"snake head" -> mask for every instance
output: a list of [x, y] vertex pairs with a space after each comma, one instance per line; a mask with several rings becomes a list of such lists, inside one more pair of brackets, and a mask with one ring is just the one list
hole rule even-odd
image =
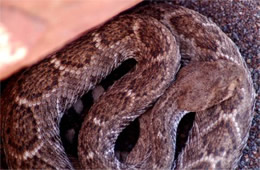
[[227, 61], [223, 61], [219, 61], [209, 62], [199, 62], [193, 63], [181, 69], [176, 81], [176, 85], [179, 90], [177, 100], [176, 99], [179, 108], [190, 111], [195, 112], [204, 110], [220, 103], [228, 99], [234, 95], [237, 91], [237, 87], [244, 81], [242, 81], [245, 74], [241, 68], [236, 64]]

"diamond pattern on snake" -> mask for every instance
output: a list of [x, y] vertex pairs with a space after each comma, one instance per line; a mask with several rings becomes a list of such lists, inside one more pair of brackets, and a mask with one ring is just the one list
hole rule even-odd
[[[134, 68], [111, 86], [92, 106], [82, 125], [78, 139], [78, 155], [82, 168], [88, 169], [214, 169], [235, 168], [247, 141], [249, 129], [252, 121], [255, 94], [249, 72], [235, 44], [209, 19], [194, 11], [183, 7], [166, 4], [152, 4], [135, 9], [132, 13], [119, 15], [98, 28], [90, 31], [78, 39], [48, 57], [39, 63], [14, 76], [8, 84], [1, 98], [1, 136], [3, 140], [3, 145], [9, 168], [32, 169], [74, 169], [67, 156], [62, 145], [59, 132], [59, 123], [65, 111], [69, 108], [84, 94], [93, 88], [113, 70], [127, 59], [134, 59], [137, 63]], [[139, 116], [140, 122], [140, 136], [135, 146], [123, 163], [116, 158], [114, 148], [117, 137], [123, 129]], [[175, 153], [176, 133], [178, 125], [183, 116], [190, 112], [196, 112], [195, 119], [185, 147], [175, 160]], [[153, 108], [147, 112], [145, 111], [153, 104]]]

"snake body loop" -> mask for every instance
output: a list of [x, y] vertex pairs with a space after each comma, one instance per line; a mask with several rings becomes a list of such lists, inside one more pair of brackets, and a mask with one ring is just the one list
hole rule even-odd
[[[39, 63], [13, 77], [5, 90], [1, 100], [1, 135], [9, 168], [46, 169], [44, 168], [73, 169], [61, 143], [59, 132], [59, 123], [63, 113], [85, 93], [92, 89], [114, 69], [127, 59], [132, 58], [137, 61], [137, 65], [133, 69], [117, 82], [95, 103], [86, 117], [79, 135], [78, 155], [82, 166], [86, 169], [104, 168], [119, 169], [199, 169], [208, 168], [212, 169], [235, 168], [247, 139], [252, 118], [255, 94], [249, 72], [235, 44], [210, 20], [196, 12], [182, 7], [165, 4], [154, 4], [137, 9], [131, 14], [123, 14], [106, 23], [102, 26], [89, 32]], [[127, 125], [139, 116], [140, 122], [140, 137], [135, 147], [124, 162], [120, 162], [115, 156], [114, 148], [115, 142], [119, 134]], [[174, 154], [176, 138], [176, 130], [181, 119], [187, 112], [196, 112], [195, 121], [185, 148], [174, 163]], [[152, 110], [145, 112], [154, 103]]]

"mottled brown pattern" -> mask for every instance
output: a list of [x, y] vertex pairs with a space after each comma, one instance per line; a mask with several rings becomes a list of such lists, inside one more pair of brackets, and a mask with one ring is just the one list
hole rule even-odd
[[[1, 102], [1, 134], [8, 164], [10, 168], [26, 168], [41, 169], [50, 168], [69, 169], [73, 168], [66, 155], [60, 139], [58, 126], [63, 113], [85, 93], [90, 90], [113, 70], [126, 60], [132, 58], [137, 61], [137, 65], [128, 73], [114, 84], [92, 107], [86, 117], [79, 135], [78, 155], [82, 166], [86, 169], [102, 169], [106, 168], [115, 169], [191, 169], [195, 168], [212, 169], [227, 169], [236, 167], [238, 161], [248, 136], [248, 130], [251, 124], [255, 94], [252, 85], [250, 75], [235, 44], [211, 21], [205, 17], [195, 12], [182, 7], [162, 4], [148, 6], [138, 9], [132, 13], [119, 16], [100, 27], [89, 32], [77, 40], [69, 44], [40, 63], [24, 71], [11, 81], [4, 93]], [[140, 116], [140, 137], [136, 145], [124, 162], [120, 162], [115, 155], [114, 148], [115, 142], [120, 132], [131, 122]], [[184, 149], [174, 163], [176, 135], [178, 125], [182, 117], [189, 112], [196, 112], [195, 121], [188, 141]], [[155, 101], [154, 107], [149, 111], [144, 113]], [[178, 70], [181, 64], [182, 68]]]

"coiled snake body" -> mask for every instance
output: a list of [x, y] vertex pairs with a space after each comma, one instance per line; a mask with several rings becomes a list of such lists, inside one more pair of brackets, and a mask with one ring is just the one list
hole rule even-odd
[[[157, 4], [143, 7], [130, 14], [121, 15], [74, 41], [38, 64], [31, 67], [13, 78], [7, 86], [1, 99], [1, 134], [9, 168], [48, 168], [73, 169], [65, 153], [59, 135], [59, 123], [63, 113], [85, 93], [91, 89], [121, 63], [127, 59], [134, 58], [138, 64], [128, 73], [111, 87], [91, 109], [85, 119], [80, 132], [78, 150], [79, 159], [83, 167], [87, 169], [105, 168], [118, 169], [170, 169], [174, 168], [178, 169], [205, 168], [214, 169], [235, 167], [245, 146], [253, 114], [254, 99], [255, 95], [250, 74], [235, 44], [210, 20], [194, 11], [182, 7], [164, 4]], [[128, 156], [125, 162], [121, 162], [115, 157], [114, 148], [115, 142], [120, 132], [132, 121], [140, 116], [140, 137], [136, 145]], [[176, 130], [181, 118], [189, 112], [196, 112], [194, 124], [185, 147], [174, 164], [174, 157]], [[143, 114], [152, 103], [156, 103], [151, 110]]]

